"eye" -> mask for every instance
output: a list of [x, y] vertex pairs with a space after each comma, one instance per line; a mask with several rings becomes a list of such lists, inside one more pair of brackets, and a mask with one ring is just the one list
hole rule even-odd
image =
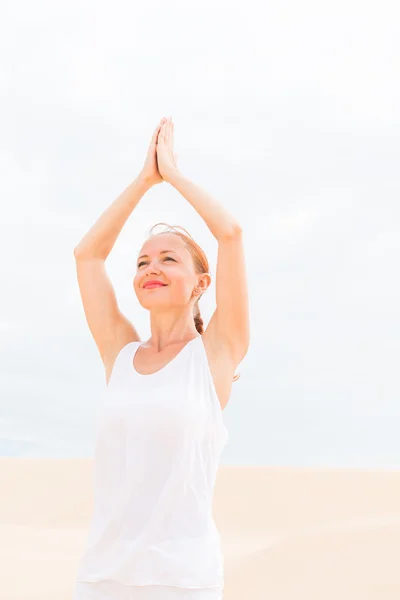
[[[169, 259], [175, 262], [176, 262], [175, 259], [174, 259], [171, 257], [165, 257], [164, 260], [168, 260]], [[138, 269], [142, 264], [146, 264], [147, 261], [142, 261], [138, 264]]]

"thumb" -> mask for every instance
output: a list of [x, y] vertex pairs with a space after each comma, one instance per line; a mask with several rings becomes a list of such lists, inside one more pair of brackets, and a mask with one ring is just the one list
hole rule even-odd
[[158, 135], [161, 128], [162, 122], [162, 120], [157, 126], [153, 134], [151, 141], [151, 145], [155, 145], [157, 142]]

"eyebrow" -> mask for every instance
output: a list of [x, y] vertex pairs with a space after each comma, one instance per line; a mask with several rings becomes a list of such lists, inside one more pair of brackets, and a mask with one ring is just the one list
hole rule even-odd
[[[164, 251], [160, 251], [160, 254], [171, 253], [169, 252], [177, 253], [173, 250], [162, 250]], [[136, 260], [139, 260], [144, 257], [148, 257], [150, 255], [144, 254], [146, 255], [142, 255]]]

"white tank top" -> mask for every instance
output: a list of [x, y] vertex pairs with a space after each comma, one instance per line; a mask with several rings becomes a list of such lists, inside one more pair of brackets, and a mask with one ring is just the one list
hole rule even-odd
[[212, 514], [213, 493], [220, 456], [229, 436], [211, 374], [203, 340], [201, 334], [188, 342], [178, 354], [162, 370], [146, 375], [138, 373], [133, 366], [133, 358], [142, 342], [131, 342], [123, 347], [116, 358], [97, 421], [93, 471], [94, 507], [84, 553], [79, 562], [77, 580], [88, 582], [109, 579], [128, 585], [169, 585], [191, 588], [213, 587], [224, 588], [223, 559], [220, 536]]

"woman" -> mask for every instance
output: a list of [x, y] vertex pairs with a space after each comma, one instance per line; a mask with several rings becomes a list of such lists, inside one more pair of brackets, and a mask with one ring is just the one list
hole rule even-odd
[[[244, 255], [241, 228], [229, 213], [203, 190], [179, 173], [173, 148], [173, 124], [171, 118], [162, 120], [155, 130], [141, 174], [101, 216], [75, 249], [77, 275], [86, 318], [104, 365], [106, 376], [106, 393], [97, 428], [94, 462], [94, 508], [85, 551], [79, 563], [74, 600], [221, 600], [223, 592], [223, 561], [219, 534], [212, 515], [213, 490], [220, 456], [228, 437], [222, 414], [229, 398], [235, 369], [247, 352], [249, 341], [249, 318]], [[216, 293], [217, 308], [204, 332], [198, 301], [211, 282], [206, 255], [192, 238], [172, 227], [147, 239], [140, 250], [133, 284], [139, 303], [150, 312], [151, 338], [143, 343], [135, 328], [119, 310], [115, 293], [105, 270], [105, 262], [125, 222], [147, 190], [164, 181], [170, 183], [187, 199], [206, 223], [218, 242]]]

